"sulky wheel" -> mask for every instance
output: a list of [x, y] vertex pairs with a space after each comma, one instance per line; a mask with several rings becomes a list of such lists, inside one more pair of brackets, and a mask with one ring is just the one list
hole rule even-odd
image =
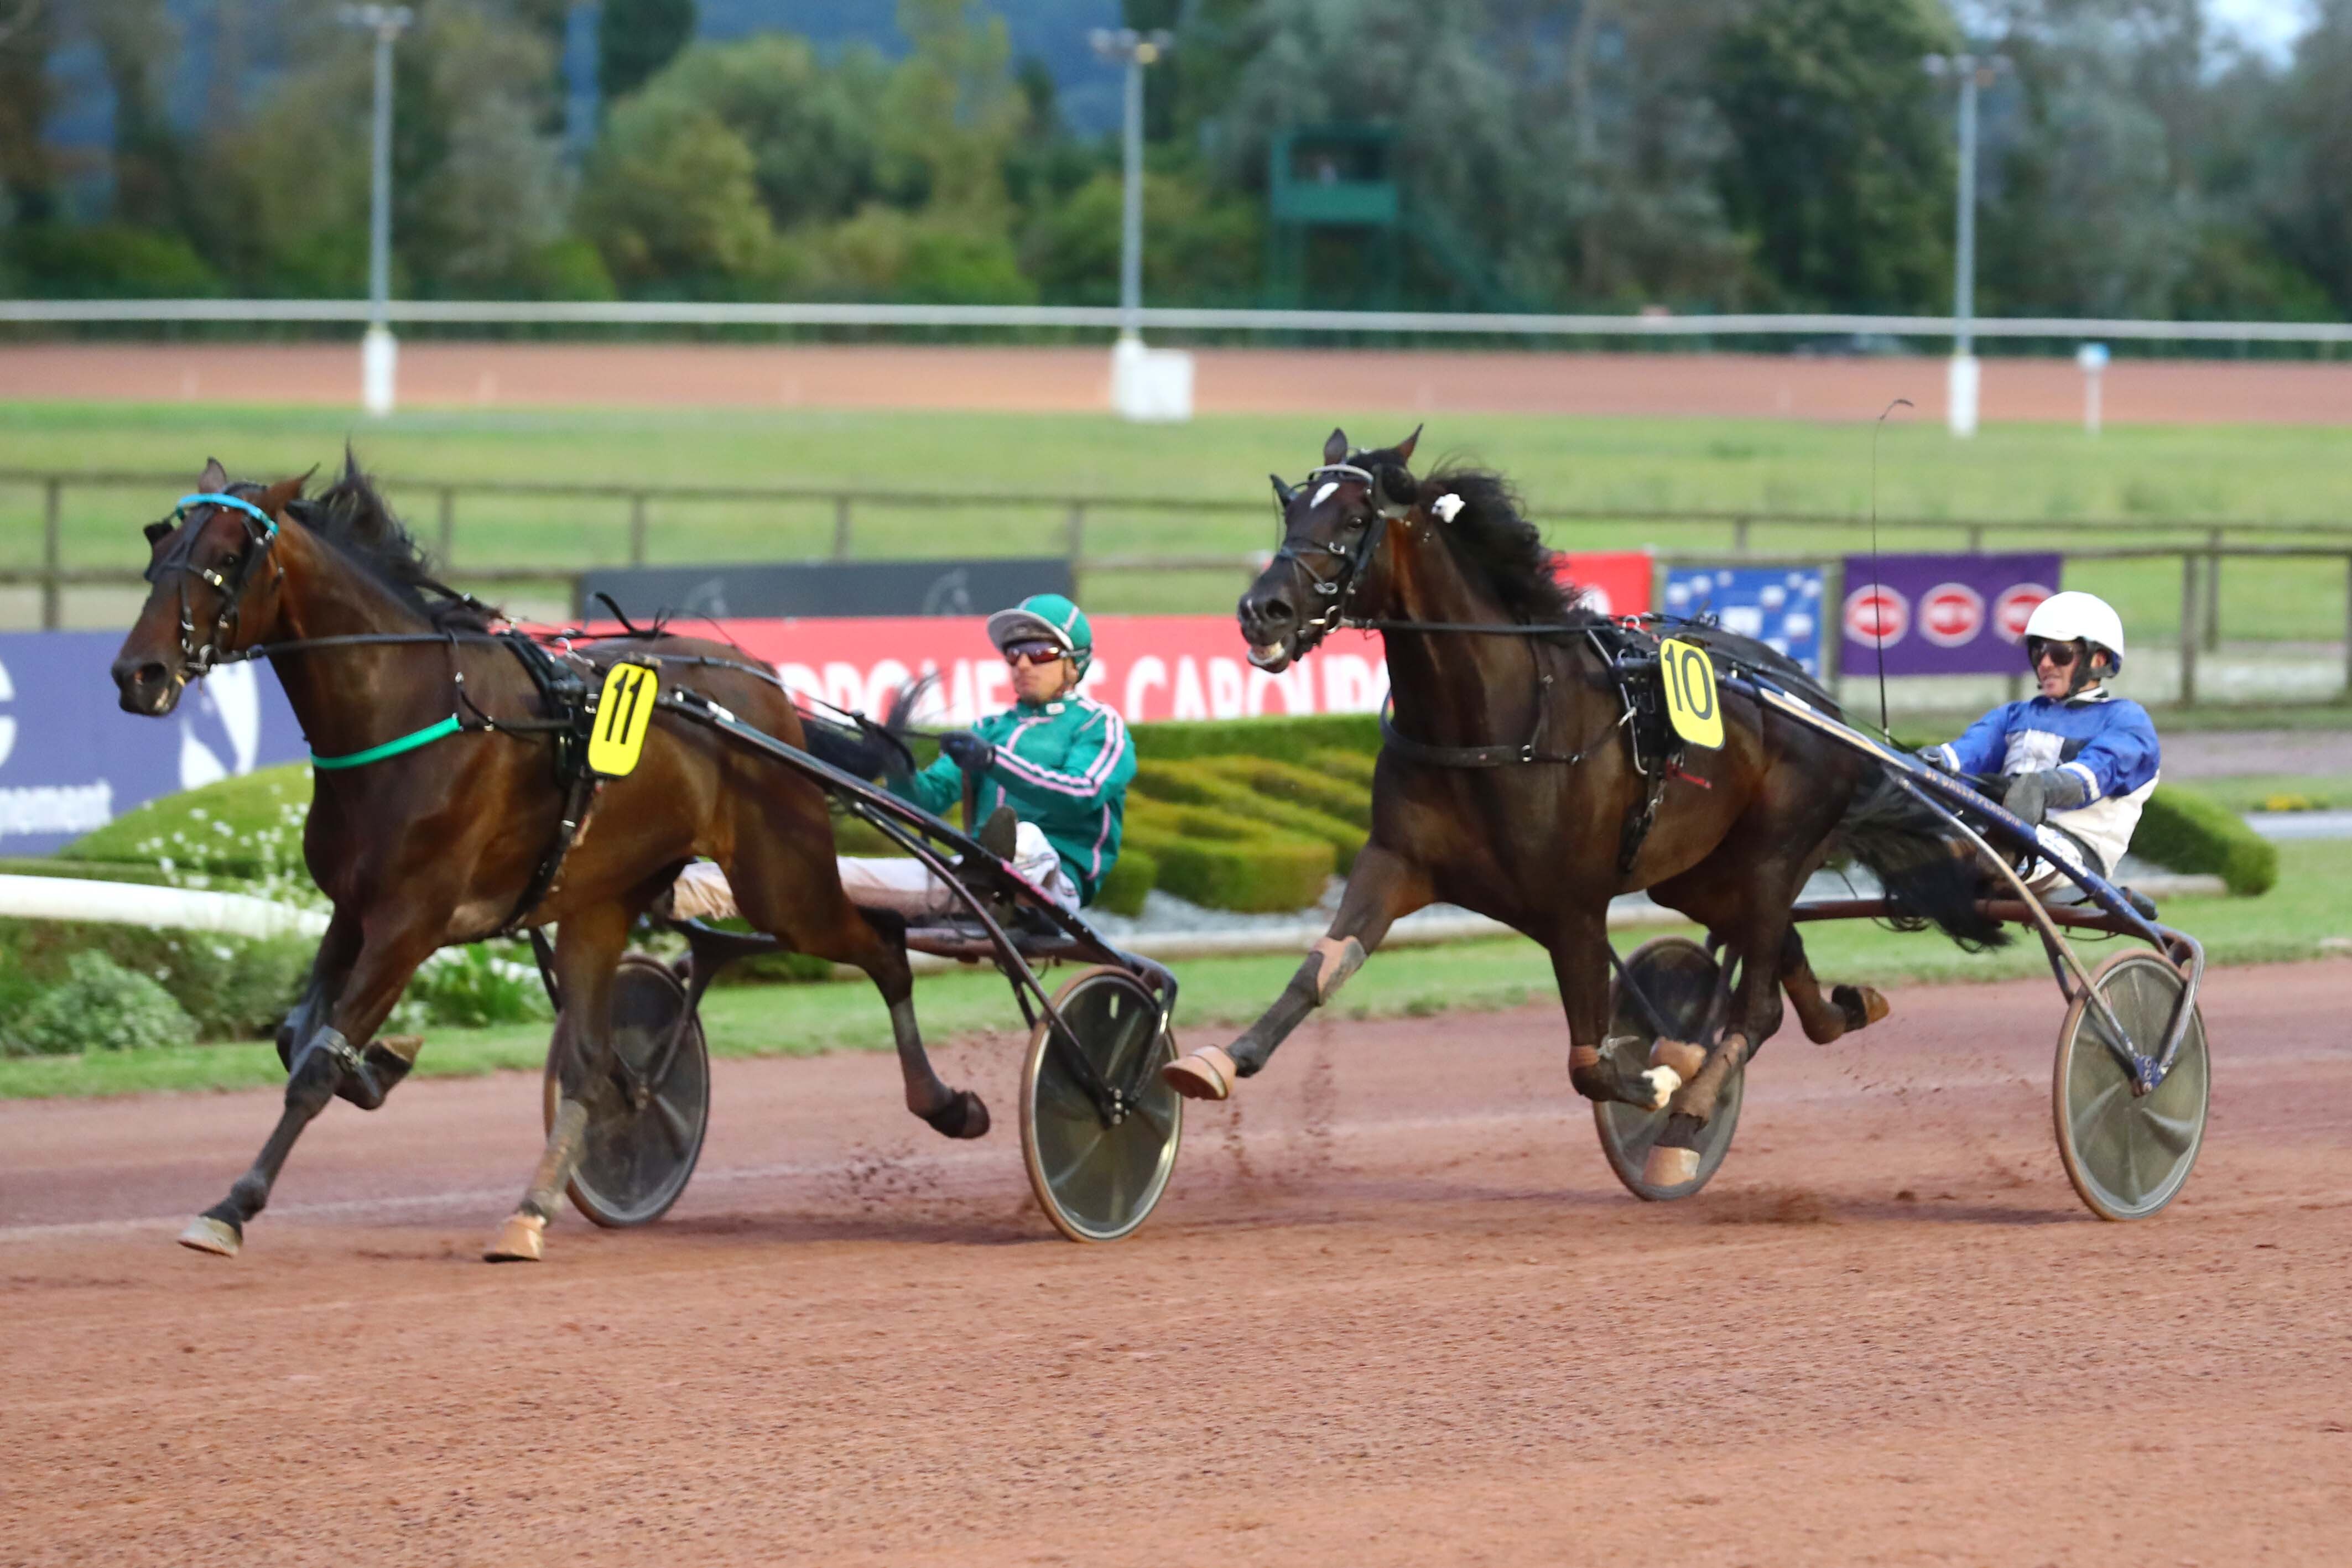
[[[1736, 1130], [1744, 1092], [1744, 1071], [1733, 1075], [1722, 1092], [1715, 1113], [1701, 1132], [1697, 1173], [1687, 1182], [1664, 1186], [1645, 1181], [1643, 1172], [1651, 1146], [1665, 1128], [1669, 1113], [1617, 1102], [1594, 1102], [1593, 1112], [1601, 1145], [1612, 1169], [1630, 1192], [1647, 1201], [1664, 1201], [1693, 1196], [1707, 1183], [1727, 1156]], [[1662, 937], [1643, 945], [1627, 962], [1626, 969], [1680, 1039], [1697, 1041], [1716, 992], [1719, 967], [1702, 946], [1683, 937]], [[1655, 1034], [1620, 981], [1612, 982], [1611, 1038], [1629, 1041], [1613, 1049], [1639, 1054], [1632, 1068], [1645, 1068]]]
[[1021, 1121], [1024, 1154], [1034, 1192], [1047, 1217], [1065, 1236], [1076, 1241], [1115, 1241], [1131, 1233], [1151, 1214], [1172, 1174], [1181, 1132], [1181, 1098], [1160, 1078], [1160, 1068], [1176, 1056], [1155, 995], [1126, 969], [1105, 966], [1086, 969], [1063, 987], [1054, 1004], [1076, 1039], [1057, 1035], [1049, 1018], [1038, 1020], [1024, 1064]]
[[[2196, 1162], [2205, 1128], [2210, 1095], [2210, 1066], [2201, 1016], [2193, 1012], [2172, 1070], [2152, 1092], [2135, 1096], [2128, 1073], [2105, 1044], [2104, 1024], [2083, 998], [2069, 1009], [2060, 1032], [2053, 1073], [2053, 1117], [2060, 1155], [2070, 1179], [2087, 1207], [2103, 1219], [2120, 1221], [2147, 1217], [2165, 1207], [2182, 1189]], [[2175, 967], [2149, 952], [2121, 954], [2097, 969], [2092, 982], [2140, 1051], [2158, 1052], [2184, 982]]]
[[[591, 1123], [568, 1196], [581, 1213], [600, 1227], [626, 1228], [660, 1218], [683, 1193], [693, 1173], [707, 1129], [709, 1105], [709, 1065], [699, 1018], [689, 1019], [656, 1082], [649, 1082], [640, 1103], [625, 1103]], [[667, 966], [646, 955], [629, 954], [620, 961], [612, 986], [612, 1040], [621, 1060], [640, 1075], [655, 1070], [686, 1007], [686, 988]], [[551, 1126], [561, 1095], [558, 1070], [560, 1052], [569, 1048], [560, 1014], [544, 1075], [544, 1109]]]

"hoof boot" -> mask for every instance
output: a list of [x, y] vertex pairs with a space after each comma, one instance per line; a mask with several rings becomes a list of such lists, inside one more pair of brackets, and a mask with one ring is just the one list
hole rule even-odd
[[235, 1258], [242, 1249], [240, 1229], [227, 1222], [206, 1216], [199, 1216], [188, 1223], [177, 1239], [181, 1245], [193, 1250], [225, 1258]]
[[1644, 1183], [1652, 1186], [1669, 1187], [1685, 1185], [1696, 1177], [1700, 1162], [1699, 1152], [1694, 1149], [1670, 1147], [1660, 1145], [1653, 1146], [1646, 1157], [1643, 1173]]
[[1889, 1015], [1890, 1008], [1885, 997], [1874, 988], [1840, 985], [1832, 989], [1831, 999], [1843, 1014], [1847, 1030], [1857, 1030], [1882, 1020]]
[[1166, 1084], [1186, 1098], [1222, 1102], [1229, 1098], [1240, 1074], [1233, 1057], [1221, 1048], [1212, 1046], [1199, 1049], [1161, 1068], [1161, 1078]]
[[1662, 1038], [1653, 1044], [1649, 1055], [1651, 1066], [1670, 1069], [1682, 1083], [1696, 1078], [1706, 1061], [1706, 1051], [1698, 1044]]
[[509, 1217], [483, 1253], [484, 1260], [489, 1262], [540, 1261], [543, 1255], [543, 1237], [547, 1221], [534, 1215], [518, 1213]]

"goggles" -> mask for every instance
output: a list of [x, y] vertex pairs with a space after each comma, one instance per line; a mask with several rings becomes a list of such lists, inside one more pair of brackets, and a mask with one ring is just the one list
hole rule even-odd
[[1026, 640], [1009, 643], [1003, 648], [1003, 656], [1008, 665], [1016, 665], [1025, 662], [1034, 665], [1048, 664], [1068, 657], [1068, 652], [1057, 643], [1044, 640]]
[[2046, 656], [2053, 666], [2060, 669], [2070, 667], [2076, 660], [2078, 651], [2074, 642], [2030, 636], [2025, 643], [2031, 666], [2037, 667]]

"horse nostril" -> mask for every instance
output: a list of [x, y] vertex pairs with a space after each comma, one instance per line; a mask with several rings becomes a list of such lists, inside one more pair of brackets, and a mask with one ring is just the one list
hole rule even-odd
[[1261, 618], [1273, 625], [1286, 626], [1295, 622], [1295, 612], [1285, 598], [1273, 594], [1261, 602], [1258, 608]]

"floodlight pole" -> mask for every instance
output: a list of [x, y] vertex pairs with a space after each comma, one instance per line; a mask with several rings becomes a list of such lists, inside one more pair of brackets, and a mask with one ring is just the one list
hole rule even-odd
[[371, 30], [374, 35], [370, 242], [370, 316], [362, 344], [362, 404], [368, 414], [382, 416], [392, 413], [395, 402], [397, 347], [389, 324], [393, 84], [394, 45], [415, 17], [408, 6], [372, 5], [344, 5], [340, 16], [348, 25]]
[[1094, 30], [1089, 38], [1099, 57], [1124, 65], [1123, 141], [1123, 183], [1119, 323], [1121, 343], [1140, 341], [1143, 183], [1143, 71], [1172, 48], [1172, 35], [1165, 31], [1143, 32], [1124, 28]]
[[1972, 437], [1978, 426], [1979, 366], [1973, 350], [1973, 287], [1975, 264], [1977, 170], [1979, 137], [1978, 92], [2011, 66], [2007, 57], [1964, 54], [1927, 56], [1922, 65], [1932, 77], [1956, 76], [1958, 85], [1958, 156], [1953, 310], [1955, 323], [1948, 386], [1948, 423], [1953, 436]]

